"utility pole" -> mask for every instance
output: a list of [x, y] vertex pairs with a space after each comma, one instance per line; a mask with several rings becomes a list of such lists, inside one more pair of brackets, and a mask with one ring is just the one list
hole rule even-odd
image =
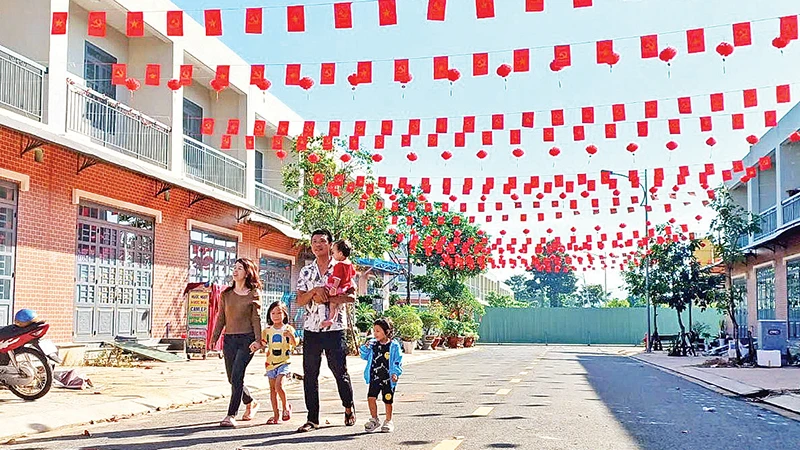
[[407, 296], [406, 299], [408, 305], [411, 305], [411, 290], [412, 266], [410, 250], [410, 239], [407, 239], [406, 245], [407, 257], [406, 292]]

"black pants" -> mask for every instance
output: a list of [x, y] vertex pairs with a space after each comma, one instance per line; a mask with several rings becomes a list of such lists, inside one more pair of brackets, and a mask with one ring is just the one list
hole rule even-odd
[[347, 370], [347, 347], [344, 331], [310, 332], [305, 330], [304, 335], [303, 362], [304, 376], [304, 391], [305, 401], [308, 413], [307, 420], [315, 424], [319, 424], [319, 377], [323, 350], [330, 369], [336, 381], [340, 398], [344, 407], [349, 408], [354, 407], [353, 396], [353, 390], [349, 374]]
[[241, 403], [250, 404], [253, 400], [247, 388], [244, 384], [245, 371], [253, 356], [250, 351], [249, 347], [255, 340], [254, 334], [226, 334], [224, 340], [223, 351], [227, 376], [232, 389], [228, 412], [228, 416], [236, 416]]

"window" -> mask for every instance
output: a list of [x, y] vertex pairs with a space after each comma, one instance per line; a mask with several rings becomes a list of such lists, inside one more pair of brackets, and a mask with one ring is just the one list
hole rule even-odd
[[183, 109], [183, 121], [184, 135], [185, 135], [199, 142], [203, 141], [202, 129], [203, 113], [202, 107], [189, 100], [184, 98]]
[[800, 258], [787, 262], [787, 292], [789, 337], [792, 339], [800, 338]]
[[263, 184], [263, 168], [264, 154], [260, 151], [255, 151], [255, 181], [259, 183]]
[[748, 323], [747, 294], [746, 277], [741, 277], [733, 280], [734, 295], [736, 296], [736, 306], [734, 311], [738, 327], [738, 336], [741, 338], [747, 337]]
[[775, 270], [773, 266], [761, 268], [756, 270], [757, 318], [760, 320], [774, 320], [776, 316], [775, 311], [775, 295], [774, 290]]
[[215, 284], [230, 284], [234, 265], [237, 258], [237, 241], [233, 238], [223, 237], [199, 230], [192, 230], [190, 234], [190, 267], [189, 282], [207, 282]]
[[118, 62], [117, 58], [86, 41], [85, 48], [84, 77], [88, 87], [93, 90], [106, 96], [111, 99], [116, 99], [116, 86], [112, 85], [112, 65]]

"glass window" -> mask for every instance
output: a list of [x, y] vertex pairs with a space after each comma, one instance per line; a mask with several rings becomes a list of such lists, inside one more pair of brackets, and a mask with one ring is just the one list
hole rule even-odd
[[203, 115], [203, 111], [202, 107], [189, 100], [184, 98], [183, 107], [183, 122], [184, 134], [189, 137], [200, 142], [203, 142], [202, 127]]
[[741, 338], [747, 337], [748, 323], [747, 292], [746, 279], [743, 277], [733, 279], [734, 294], [737, 300], [735, 311], [735, 315], [738, 326], [738, 336]]
[[193, 230], [190, 234], [190, 267], [189, 282], [208, 282], [214, 284], [230, 284], [234, 265], [237, 258], [237, 240], [215, 235], [201, 230]]
[[85, 45], [84, 78], [89, 88], [112, 99], [116, 99], [116, 86], [112, 85], [112, 65], [118, 62], [117, 58], [86, 41]]
[[255, 181], [263, 184], [263, 169], [264, 169], [263, 165], [264, 156], [261, 151], [255, 151]]
[[793, 339], [800, 338], [800, 259], [797, 259], [787, 262], [787, 299], [788, 305], [789, 337]]
[[772, 320], [776, 318], [775, 305], [775, 297], [774, 288], [775, 270], [773, 266], [761, 268], [756, 270], [757, 306], [759, 320]]

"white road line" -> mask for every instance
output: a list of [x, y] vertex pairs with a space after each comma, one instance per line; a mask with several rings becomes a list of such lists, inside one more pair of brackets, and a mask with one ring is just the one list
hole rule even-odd
[[471, 415], [472, 416], [486, 416], [495, 408], [491, 407], [480, 407], [474, 411]]
[[510, 382], [511, 383], [513, 384], [521, 382], [521, 379], [517, 378], [513, 378], [515, 379], [511, 379]]
[[435, 446], [432, 450], [454, 450], [458, 448], [463, 441], [462, 439], [448, 439], [450, 440], [445, 440]]
[[511, 389], [507, 389], [508, 388], [504, 389], [499, 389], [496, 393], [496, 395], [507, 395], [510, 393]]

